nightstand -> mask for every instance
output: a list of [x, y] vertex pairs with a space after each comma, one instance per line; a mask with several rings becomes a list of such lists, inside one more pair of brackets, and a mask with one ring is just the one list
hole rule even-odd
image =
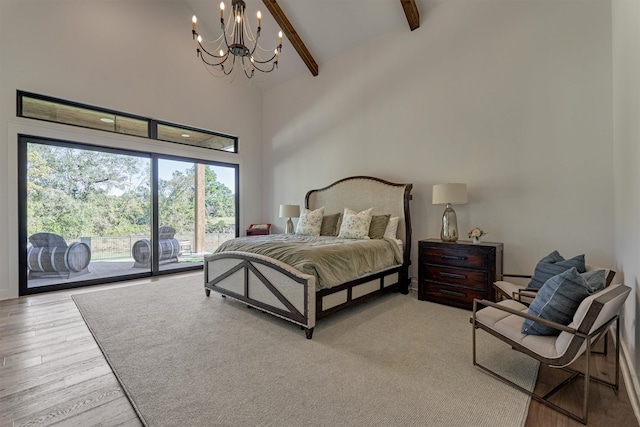
[[502, 275], [503, 243], [482, 242], [476, 245], [469, 241], [459, 241], [454, 243], [444, 242], [438, 239], [426, 239], [418, 242], [419, 248], [418, 260], [419, 264], [418, 293], [419, 300], [431, 301], [467, 309], [473, 309], [473, 298], [495, 300], [495, 294], [492, 290], [492, 286], [496, 279], [496, 275]]

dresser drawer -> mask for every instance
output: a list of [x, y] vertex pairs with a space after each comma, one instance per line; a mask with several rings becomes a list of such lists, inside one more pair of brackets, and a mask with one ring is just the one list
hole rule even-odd
[[486, 251], [478, 251], [470, 250], [468, 246], [457, 249], [454, 244], [446, 247], [432, 247], [428, 246], [423, 248], [423, 253], [429, 263], [459, 267], [486, 269], [488, 262]]
[[420, 299], [449, 305], [467, 309], [472, 309], [474, 298], [486, 299], [487, 295], [486, 291], [478, 289], [473, 289], [432, 282], [423, 282], [423, 294]]
[[487, 272], [482, 270], [471, 270], [427, 264], [422, 264], [423, 276], [426, 280], [458, 285], [486, 290], [487, 278]]
[[495, 296], [492, 287], [497, 275], [502, 273], [503, 244], [496, 242], [482, 242], [476, 245], [466, 241], [446, 242], [434, 239], [419, 240], [418, 296], [419, 300], [426, 300], [468, 309], [472, 309], [474, 298], [494, 300]]

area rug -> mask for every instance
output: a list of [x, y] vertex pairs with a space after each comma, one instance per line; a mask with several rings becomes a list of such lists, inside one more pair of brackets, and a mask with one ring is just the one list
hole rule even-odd
[[[74, 295], [73, 299], [142, 421], [147, 426], [502, 426], [523, 426], [530, 399], [472, 366], [470, 311], [419, 301], [412, 295], [390, 294], [344, 311], [319, 322], [310, 341], [297, 326], [213, 293], [206, 298], [201, 275], [185, 278], [168, 278], [152, 283]], [[530, 390], [535, 386], [538, 364], [481, 331], [478, 335], [479, 360]]]

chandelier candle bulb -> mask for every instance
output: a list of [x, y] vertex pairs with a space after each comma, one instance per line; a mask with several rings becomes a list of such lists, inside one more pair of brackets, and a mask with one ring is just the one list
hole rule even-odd
[[196, 29], [197, 17], [194, 15], [192, 18], [192, 30], [194, 33], [195, 35]]
[[[222, 41], [214, 50], [209, 50], [209, 44], [214, 42], [205, 42], [196, 31], [196, 19], [194, 15], [192, 30], [193, 38], [199, 40], [196, 48], [198, 55], [204, 64], [215, 69], [221, 73], [215, 77], [232, 74], [233, 72], [244, 73], [247, 78], [251, 79], [256, 71], [267, 74], [277, 68], [277, 60], [282, 47], [282, 32], [279, 33], [279, 44], [275, 47], [274, 55], [270, 58], [263, 58], [259, 51], [268, 52], [272, 49], [265, 49], [258, 44], [261, 33], [262, 13], [258, 10], [256, 15], [258, 27], [256, 33], [252, 32], [249, 22], [245, 27], [245, 14], [246, 4], [244, 0], [231, 0], [232, 10], [229, 16], [228, 24], [225, 23], [225, 3], [220, 1], [220, 20], [222, 33], [215, 42]], [[221, 53], [218, 56], [216, 50]]]

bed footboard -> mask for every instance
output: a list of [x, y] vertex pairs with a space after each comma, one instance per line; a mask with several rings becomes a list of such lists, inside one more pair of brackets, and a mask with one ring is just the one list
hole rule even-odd
[[231, 251], [206, 256], [204, 262], [205, 292], [208, 297], [212, 290], [245, 303], [250, 306], [290, 321], [301, 326], [305, 329], [307, 338], [311, 339], [315, 325], [316, 295], [314, 276], [304, 274], [288, 265], [268, 257], [244, 252]]

